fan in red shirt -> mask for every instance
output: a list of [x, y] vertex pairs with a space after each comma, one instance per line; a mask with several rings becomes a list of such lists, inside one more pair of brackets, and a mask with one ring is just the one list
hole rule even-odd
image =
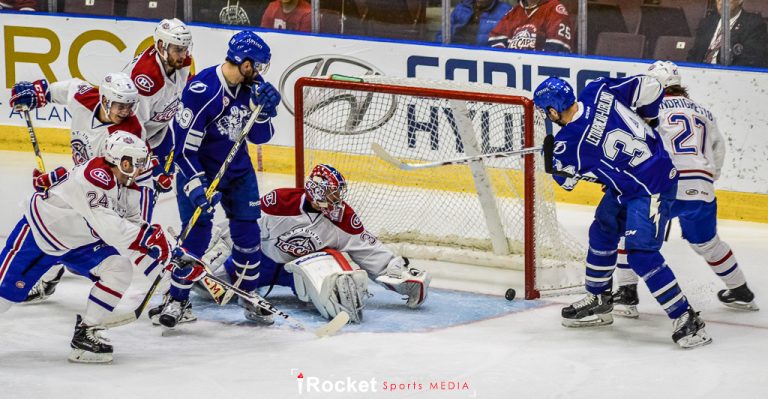
[[276, 0], [271, 2], [265, 11], [261, 23], [261, 27], [275, 29], [300, 31], [311, 32], [311, 5], [305, 0]]
[[573, 28], [567, 9], [557, 0], [518, 0], [519, 5], [510, 10], [493, 29], [490, 34], [488, 44], [494, 47], [527, 50], [532, 50], [552, 52], [572, 52], [573, 44], [572, 32]]

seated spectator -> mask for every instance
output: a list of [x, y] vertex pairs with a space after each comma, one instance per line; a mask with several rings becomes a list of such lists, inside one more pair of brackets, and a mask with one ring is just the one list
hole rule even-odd
[[0, 10], [5, 10], [32, 11], [36, 11], [37, 5], [37, 0], [4, 0], [0, 2]]
[[[451, 15], [451, 43], [478, 45], [485, 45], [488, 41], [488, 37], [491, 30], [498, 24], [501, 19], [512, 7], [511, 5], [502, 0], [462, 0], [454, 9]], [[442, 42], [442, 32], [438, 32], [436, 40]]]
[[311, 23], [311, 5], [305, 0], [275, 0], [270, 3], [263, 16], [261, 22], [261, 27], [265, 28], [311, 32], [312, 28]]
[[[730, 11], [731, 47], [731, 65], [762, 67], [768, 65], [768, 31], [765, 22], [759, 14], [749, 12], [742, 9], [742, 0], [731, 0]], [[722, 0], [716, 0], [718, 13], [714, 13], [701, 21], [697, 30], [693, 45], [688, 56], [688, 61], [724, 65], [720, 51], [723, 39], [722, 20]]]
[[573, 28], [567, 9], [559, 0], [519, 0], [518, 5], [505, 15], [489, 34], [488, 44], [494, 47], [527, 50], [534, 50], [552, 52], [572, 52], [573, 42], [572, 32]]

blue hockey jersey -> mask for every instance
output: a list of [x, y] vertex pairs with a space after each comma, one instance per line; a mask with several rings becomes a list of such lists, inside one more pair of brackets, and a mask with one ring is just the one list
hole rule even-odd
[[[249, 106], [251, 87], [241, 84], [233, 88], [229, 87], [225, 80], [220, 65], [206, 68], [189, 81], [182, 93], [180, 106], [170, 125], [175, 141], [175, 157], [179, 171], [188, 179], [202, 171], [211, 179], [218, 171], [251, 115], [252, 111]], [[253, 167], [245, 144], [238, 151], [223, 177], [221, 183], [223, 187], [231, 179], [242, 175]], [[256, 121], [246, 138], [250, 143], [259, 144], [269, 141], [275, 133], [270, 119], [265, 121]], [[257, 76], [258, 81], [263, 81], [263, 77]]]
[[[589, 83], [578, 98], [578, 110], [572, 121], [560, 130], [555, 137], [553, 166], [555, 170], [565, 172], [571, 175], [593, 175], [616, 194], [619, 201], [641, 195], [650, 195], [663, 192], [674, 186], [677, 181], [677, 173], [663, 145], [663, 140], [643, 119], [656, 119], [663, 96], [662, 87], [656, 79], [640, 75], [626, 78], [602, 78]], [[556, 181], [567, 190], [571, 190], [578, 180], [554, 176]]]

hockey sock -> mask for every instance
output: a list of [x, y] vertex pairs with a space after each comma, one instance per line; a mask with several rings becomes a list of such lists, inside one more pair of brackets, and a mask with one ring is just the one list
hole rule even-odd
[[736, 258], [728, 244], [720, 240], [719, 236], [715, 235], [713, 239], [707, 242], [700, 244], [691, 244], [692, 249], [703, 257], [708, 263], [715, 274], [725, 283], [726, 287], [730, 289], [738, 287], [746, 283], [745, 277], [742, 271], [738, 266]]
[[682, 292], [671, 269], [667, 266], [663, 257], [658, 251], [648, 251], [628, 250], [628, 260], [632, 268], [636, 274], [642, 277], [649, 290], [671, 319], [676, 319], [688, 310], [690, 306], [685, 296]]
[[590, 226], [589, 237], [589, 247], [586, 259], [586, 271], [585, 284], [587, 291], [595, 295], [599, 295], [606, 291], [610, 290], [612, 286], [612, 276], [616, 266], [617, 254], [618, 238], [603, 230], [596, 221]]
[[257, 280], [259, 276], [259, 268], [262, 258], [262, 254], [260, 244], [260, 230], [256, 221], [234, 220], [230, 220], [230, 234], [233, 244], [231, 258], [227, 260], [227, 263], [232, 262], [228, 269], [233, 283], [240, 281], [240, 288], [246, 291], [254, 291], [257, 287]]
[[619, 287], [638, 283], [639, 278], [629, 265], [627, 258], [627, 252], [624, 246], [624, 239], [622, 238], [619, 245], [617, 261], [617, 267], [615, 275], [615, 279]]

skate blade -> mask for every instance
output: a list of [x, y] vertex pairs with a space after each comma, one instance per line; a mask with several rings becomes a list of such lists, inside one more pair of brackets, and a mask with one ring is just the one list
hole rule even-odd
[[756, 301], [752, 301], [748, 303], [744, 302], [735, 302], [727, 303], [723, 302], [723, 305], [727, 306], [727, 307], [741, 310], [750, 311], [759, 311], [759, 308], [755, 302]]
[[618, 316], [627, 318], [631, 318], [635, 319], [639, 317], [639, 313], [637, 309], [637, 306], [633, 305], [614, 305], [614, 310], [613, 308], [612, 314]]
[[72, 349], [68, 357], [68, 361], [74, 363], [102, 364], [111, 363], [113, 359], [112, 353], [105, 353], [101, 354], [90, 352], [80, 349]]
[[[196, 316], [191, 317], [193, 318], [187, 318], [183, 317], [183, 318], [179, 320], [176, 326], [183, 324], [196, 322], [198, 320]], [[155, 315], [157, 316], [151, 318], [152, 324], [157, 327], [162, 325], [159, 320], [159, 315]]]
[[712, 342], [712, 338], [702, 329], [697, 332], [697, 333], [681, 338], [677, 343], [681, 348], [686, 349], [692, 349], [710, 344]]
[[569, 328], [581, 328], [596, 327], [600, 326], [609, 325], [613, 323], [613, 316], [610, 312], [605, 314], [602, 314], [587, 316], [581, 319], [570, 319], [562, 318], [562, 326]]

